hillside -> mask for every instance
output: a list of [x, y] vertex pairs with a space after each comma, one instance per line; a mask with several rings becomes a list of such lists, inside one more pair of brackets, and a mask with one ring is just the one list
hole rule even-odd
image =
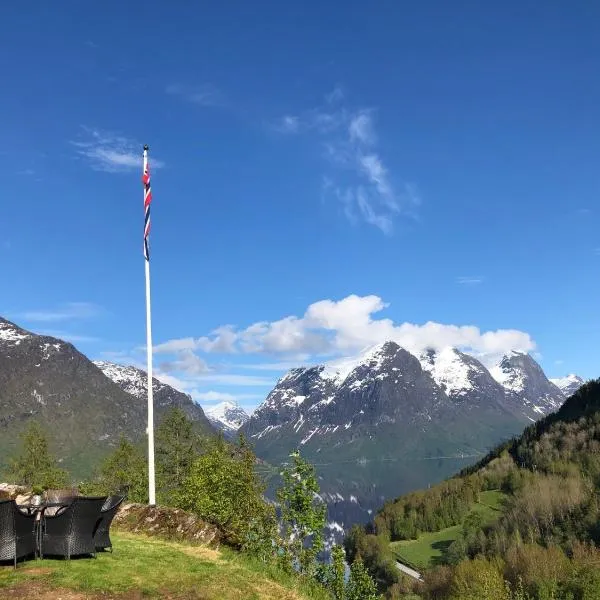
[[[127, 392], [109, 378], [92, 362], [70, 343], [52, 337], [36, 335], [0, 318], [0, 473], [7, 457], [14, 452], [19, 435], [31, 419], [38, 420], [52, 434], [55, 445], [54, 450], [62, 465], [76, 477], [89, 477], [93, 466], [97, 464], [100, 458], [114, 449], [122, 435], [132, 440], [142, 439], [146, 429], [146, 399]], [[188, 397], [174, 390], [169, 391], [155, 380], [155, 386], [160, 385], [156, 406], [157, 422], [170, 406], [187, 408], [188, 417], [201, 424], [205, 431], [213, 431], [201, 408]]]
[[297, 448], [317, 466], [323, 498], [329, 503], [329, 520], [343, 526], [369, 520], [371, 513], [388, 498], [441, 481], [482, 456], [497, 443], [521, 432], [526, 425], [559, 407], [565, 399], [563, 392], [549, 380], [531, 356], [513, 351], [490, 371], [477, 359], [454, 348], [427, 351], [416, 357], [392, 341], [369, 349], [355, 359], [293, 369], [284, 376], [240, 430], [254, 443], [257, 456], [275, 465], [285, 462], [290, 451]]
[[[470, 560], [483, 555], [491, 560], [502, 559], [510, 568], [494, 563], [499, 576], [516, 585], [518, 573], [524, 577], [518, 562], [528, 565], [529, 557], [537, 556], [536, 560], [564, 561], [564, 575], [555, 573], [552, 585], [556, 596], [540, 596], [538, 581], [547, 575], [540, 564], [536, 567], [538, 574], [529, 574], [528, 591], [532, 600], [547, 598], [600, 598], [600, 579], [593, 595], [568, 595], [566, 590], [575, 583], [566, 580], [591, 560], [598, 560], [600, 509], [600, 379], [586, 384], [567, 400], [558, 411], [531, 425], [519, 436], [497, 447], [473, 466], [465, 469], [457, 476], [427, 490], [412, 493], [385, 504], [365, 529], [355, 528], [346, 541], [350, 554], [363, 552], [377, 540], [388, 540], [389, 546], [379, 543], [369, 558], [371, 568], [386, 586], [394, 582], [394, 571], [382, 567], [396, 557], [426, 568], [438, 564], [458, 565], [457, 570]], [[494, 507], [497, 512], [493, 519], [474, 516], [473, 507], [491, 493], [499, 498]], [[450, 593], [431, 596], [426, 585], [422, 598], [453, 598]], [[448, 577], [456, 576], [457, 571], [445, 571]], [[430, 576], [432, 580], [439, 575], [434, 570]]]

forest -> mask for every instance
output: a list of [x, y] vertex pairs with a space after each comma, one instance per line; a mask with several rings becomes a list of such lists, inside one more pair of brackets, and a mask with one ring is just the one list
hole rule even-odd
[[[528, 427], [523, 434], [496, 448], [474, 466], [430, 489], [411, 493], [386, 503], [368, 526], [353, 526], [344, 543], [349, 559], [360, 556], [387, 598], [435, 600], [588, 600], [600, 598], [600, 502], [600, 379], [586, 384], [555, 413]], [[425, 571], [423, 583], [407, 581], [396, 568], [394, 548], [402, 546], [403, 540], [416, 540], [425, 534], [455, 527], [457, 533]], [[483, 494], [493, 490], [503, 499], [492, 522], [484, 522], [473, 508]]]

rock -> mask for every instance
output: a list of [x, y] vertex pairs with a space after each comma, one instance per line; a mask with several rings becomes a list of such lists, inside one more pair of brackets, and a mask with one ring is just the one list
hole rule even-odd
[[[11, 484], [5, 483], [0, 483], [0, 500], [12, 499], [16, 499], [19, 504], [28, 500], [30, 496], [22, 497], [26, 494], [28, 494], [29, 490], [27, 487]], [[23, 498], [20, 501], [19, 498]]]
[[223, 538], [222, 534], [216, 526], [203, 521], [195, 515], [176, 508], [157, 506], [152, 507], [140, 504], [124, 504], [120, 509], [115, 517], [114, 524], [117, 529], [138, 533], [143, 533], [153, 536], [171, 540], [191, 541], [215, 547], [219, 546]]

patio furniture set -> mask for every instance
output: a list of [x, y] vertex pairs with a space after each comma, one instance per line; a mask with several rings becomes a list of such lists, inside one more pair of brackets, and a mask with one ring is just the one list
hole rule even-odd
[[54, 497], [47, 495], [45, 499], [38, 503], [18, 504], [13, 500], [0, 500], [0, 561], [13, 561], [16, 569], [18, 559], [30, 556], [42, 558], [50, 556], [59, 556], [68, 559], [74, 556], [89, 555], [95, 557], [98, 550], [112, 549], [109, 530], [114, 517], [125, 496], [91, 497], [80, 496], [68, 497]]

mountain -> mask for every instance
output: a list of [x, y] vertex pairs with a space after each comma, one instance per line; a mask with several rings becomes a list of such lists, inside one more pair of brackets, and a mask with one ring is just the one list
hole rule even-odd
[[[155, 410], [159, 415], [174, 407], [180, 408], [187, 416], [203, 433], [209, 435], [216, 431], [200, 405], [194, 402], [190, 396], [153, 377], [153, 398]], [[121, 365], [104, 361], [94, 361], [95, 365], [110, 379], [124, 391], [134, 396], [143, 403], [147, 403], [147, 373], [139, 368]]]
[[582, 378], [574, 374], [570, 374], [565, 377], [561, 378], [551, 379], [549, 380], [560, 389], [567, 398], [574, 394], [585, 382]]
[[528, 353], [513, 352], [504, 356], [500, 362], [490, 369], [490, 373], [505, 388], [509, 400], [515, 409], [520, 410], [530, 421], [534, 421], [558, 409], [566, 398], [565, 394], [545, 376], [544, 372], [534, 359]]
[[[53, 448], [62, 464], [76, 477], [88, 477], [100, 458], [113, 449], [123, 435], [135, 441], [144, 438], [146, 427], [146, 402], [122, 389], [71, 344], [62, 340], [29, 332], [0, 317], [0, 472], [8, 456], [14, 452], [21, 432], [30, 420], [37, 419], [53, 435]], [[159, 400], [156, 406], [157, 422], [168, 406], [185, 404], [183, 400]], [[201, 408], [194, 405], [193, 413], [198, 421], [203, 415]]]
[[206, 416], [214, 428], [222, 431], [227, 436], [232, 437], [245, 422], [251, 417], [236, 403], [225, 401], [206, 410]]
[[510, 353], [491, 371], [475, 358], [456, 349], [428, 350], [417, 357], [391, 341], [367, 350], [356, 359], [339, 361], [324, 365], [293, 369], [284, 376], [240, 430], [253, 441], [257, 455], [271, 464], [284, 463], [291, 449], [300, 448], [303, 455], [316, 464], [324, 499], [329, 503], [329, 519], [341, 526], [366, 519], [375, 508], [390, 497], [437, 482], [464, 467], [499, 442], [521, 432], [528, 423], [558, 407], [564, 399], [563, 393], [549, 381], [535, 361], [526, 354]]

